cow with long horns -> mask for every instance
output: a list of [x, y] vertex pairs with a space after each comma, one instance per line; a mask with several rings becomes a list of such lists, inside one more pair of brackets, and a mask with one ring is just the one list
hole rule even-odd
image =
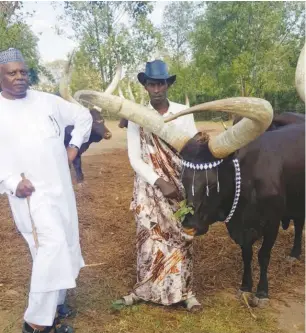
[[[108, 140], [112, 138], [112, 134], [105, 124], [105, 121], [102, 114], [102, 109], [94, 105], [90, 105], [89, 111], [93, 119], [91, 133], [88, 141], [81, 146], [76, 157], [73, 162], [73, 166], [75, 171], [76, 176], [76, 180], [78, 184], [82, 184], [84, 180], [84, 175], [82, 169], [81, 155], [86, 151], [93, 142], [99, 142], [103, 139]], [[73, 98], [69, 93], [68, 88], [68, 84], [70, 73], [70, 69], [74, 53], [73, 51], [66, 65], [64, 75], [60, 83], [59, 95], [65, 99], [75, 104], [81, 104]], [[112, 93], [116, 88], [119, 81], [121, 77], [122, 69], [121, 65], [118, 65], [117, 68], [116, 73], [111, 83], [105, 92], [108, 93]], [[65, 136], [64, 141], [66, 148], [71, 140], [71, 134], [75, 126], [67, 126], [65, 129]]]
[[[112, 134], [108, 128], [106, 127], [104, 119], [101, 112], [101, 109], [97, 107], [94, 107], [89, 110], [93, 120], [92, 127], [89, 139], [87, 142], [82, 144], [80, 148], [76, 157], [72, 163], [75, 171], [76, 178], [77, 184], [82, 184], [84, 180], [84, 175], [82, 169], [82, 164], [81, 157], [84, 152], [88, 150], [89, 146], [94, 142], [97, 143], [104, 139], [109, 140], [112, 136]], [[71, 135], [74, 128], [72, 125], [65, 128], [65, 132], [64, 143], [67, 148], [71, 139]]]
[[[128, 126], [128, 120], [124, 118], [121, 118], [119, 121], [118, 127], [121, 128], [127, 128]], [[135, 98], [131, 88], [130, 82], [128, 82], [128, 95], [130, 100], [134, 102], [135, 102]], [[144, 95], [144, 91], [145, 90], [141, 89], [141, 97], [140, 104], [143, 105], [144, 105], [145, 101]], [[120, 97], [125, 98], [125, 97], [120, 86], [118, 86], [118, 92]]]
[[[277, 235], [280, 221], [285, 216], [300, 222], [305, 216], [304, 208], [305, 158], [304, 152], [305, 130], [304, 124], [295, 124], [284, 126], [277, 130], [266, 132], [273, 119], [273, 112], [271, 104], [263, 99], [242, 97], [227, 99], [201, 104], [168, 118], [168, 123], [159, 115], [147, 108], [113, 95], [92, 91], [78, 91], [74, 97], [88, 101], [124, 118], [129, 119], [157, 135], [178, 151], [184, 161], [185, 167], [182, 177], [188, 201], [193, 206], [194, 214], [186, 215], [183, 225], [194, 235], [201, 235], [208, 231], [209, 225], [219, 220], [225, 221], [231, 237], [241, 246], [244, 268], [241, 290], [251, 292], [253, 287], [251, 267], [253, 242], [263, 237], [263, 243], [259, 253], [259, 262], [261, 271], [255, 299], [258, 305], [264, 305], [268, 299], [268, 285], [267, 272], [271, 251]], [[206, 133], [198, 133], [193, 139], [185, 131], [179, 131], [171, 120], [183, 115], [200, 111], [230, 112], [244, 118], [227, 130], [212, 139]], [[305, 101], [304, 80], [304, 47], [298, 62], [296, 73], [296, 85], [300, 97]], [[303, 228], [301, 221], [296, 228]]]

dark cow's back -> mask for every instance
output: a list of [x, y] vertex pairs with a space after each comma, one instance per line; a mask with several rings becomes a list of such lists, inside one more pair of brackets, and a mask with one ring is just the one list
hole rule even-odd
[[[100, 142], [106, 135], [109, 131], [104, 124], [104, 120], [100, 112], [94, 109], [90, 109], [90, 113], [93, 119], [93, 121], [90, 136], [87, 142], [83, 143], [80, 148], [76, 157], [73, 163], [74, 169], [75, 169], [77, 182], [80, 183], [84, 180], [84, 176], [82, 171], [81, 160], [81, 156], [89, 147], [93, 142]], [[72, 138], [71, 134], [75, 126], [70, 125], [65, 128], [65, 132], [64, 143], [67, 148]]]
[[74, 128], [74, 126], [70, 125], [66, 127], [65, 126], [65, 130], [64, 143], [66, 148], [68, 146], [70, 141], [71, 141], [72, 135], [71, 137], [71, 133]]
[[[272, 131], [268, 131], [249, 144], [238, 152], [238, 157], [242, 164], [242, 167], [250, 175], [246, 175], [246, 179], [261, 179], [263, 186], [265, 187], [264, 192], [273, 192], [277, 193], [284, 198], [284, 208], [279, 207], [280, 211], [284, 209], [284, 216], [290, 215], [293, 219], [295, 214], [300, 217], [304, 216], [305, 190], [305, 127], [304, 123], [284, 125], [284, 122], [282, 126]], [[243, 165], [246, 161], [247, 167]], [[264, 196], [269, 194], [262, 193]]]
[[[285, 112], [283, 113], [274, 115], [271, 125], [268, 127], [267, 131], [275, 130], [276, 129], [280, 127], [292, 124], [301, 123], [305, 123], [305, 114], [302, 114], [290, 112]], [[233, 124], [234, 125], [240, 121], [243, 117], [235, 115], [234, 117]]]

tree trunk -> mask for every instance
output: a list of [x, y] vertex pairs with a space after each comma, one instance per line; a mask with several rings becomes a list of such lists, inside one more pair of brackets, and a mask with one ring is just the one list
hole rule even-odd
[[245, 82], [242, 77], [240, 78], [241, 82], [241, 96], [244, 97], [245, 97]]
[[[109, 4], [110, 3], [106, 2], [107, 14], [107, 32], [108, 38], [109, 40], [112, 36], [112, 28], [110, 20]], [[110, 83], [113, 77], [113, 72], [111, 56], [112, 50], [110, 50], [110, 52], [108, 64], [109, 77], [109, 81]]]
[[101, 87], [103, 87], [103, 83], [105, 82], [105, 76], [103, 68], [103, 62], [101, 52], [101, 47], [100, 40], [99, 36], [98, 23], [95, 11], [93, 10], [94, 19], [95, 31], [97, 45], [98, 61], [99, 68], [101, 80]]

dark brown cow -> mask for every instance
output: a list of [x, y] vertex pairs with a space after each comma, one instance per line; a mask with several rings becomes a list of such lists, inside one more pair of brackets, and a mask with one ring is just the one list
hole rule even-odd
[[[278, 233], [279, 224], [281, 220], [287, 221], [293, 218], [295, 227], [295, 240], [290, 255], [299, 259], [301, 251], [302, 230], [304, 225], [305, 211], [305, 123], [287, 125], [272, 131], [267, 131], [257, 139], [222, 161], [219, 166], [208, 171], [197, 171], [187, 168], [184, 171], [182, 179], [186, 191], [188, 203], [194, 210], [194, 215], [188, 214], [182, 224], [185, 228], [194, 230], [197, 236], [206, 233], [212, 223], [230, 218], [226, 225], [232, 239], [241, 247], [244, 266], [244, 270], [241, 287], [242, 291], [252, 292], [253, 285], [251, 268], [252, 256], [252, 245], [258, 239], [263, 238], [263, 242], [258, 258], [261, 271], [256, 293], [257, 299], [262, 300], [268, 298], [268, 285], [267, 272], [271, 252]], [[195, 137], [181, 150], [181, 157], [190, 163], [197, 164], [205, 161], [210, 163], [219, 162], [209, 152], [207, 144], [200, 141]], [[237, 175], [235, 168], [234, 160], [239, 161], [241, 176]], [[239, 187], [240, 193], [235, 209], [232, 211]], [[209, 193], [205, 192], [208, 187]]]
[[[296, 113], [290, 112], [285, 112], [283, 113], [274, 115], [273, 120], [271, 124], [267, 130], [273, 130], [283, 126], [295, 123], [305, 123], [305, 114]], [[233, 121], [233, 125], [234, 125], [240, 121], [243, 118], [239, 116], [235, 116]]]
[[[99, 142], [103, 139], [110, 139], [112, 135], [108, 128], [106, 126], [102, 115], [99, 111], [94, 108], [89, 110], [92, 116], [93, 120], [92, 128], [90, 136], [88, 142], [82, 144], [79, 151], [77, 156], [73, 162], [73, 166], [75, 170], [77, 183], [82, 183], [84, 180], [84, 175], [82, 171], [81, 159], [81, 155], [86, 151], [93, 142]], [[65, 129], [65, 136], [64, 141], [66, 148], [71, 140], [71, 133], [75, 126], [67, 126]]]

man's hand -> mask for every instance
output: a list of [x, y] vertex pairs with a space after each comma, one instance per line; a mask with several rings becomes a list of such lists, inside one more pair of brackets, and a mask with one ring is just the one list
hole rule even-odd
[[35, 190], [35, 189], [31, 182], [27, 179], [22, 179], [24, 180], [20, 181], [17, 187], [16, 192], [16, 196], [20, 198], [25, 198], [29, 196], [31, 196], [32, 192], [36, 191]]
[[168, 182], [161, 178], [158, 178], [155, 183], [154, 185], [158, 186], [161, 191], [166, 198], [173, 199], [177, 198], [178, 195], [177, 190], [177, 189], [172, 183]]
[[76, 157], [78, 153], [78, 148], [74, 147], [72, 147], [68, 146], [67, 149], [68, 161], [70, 165], [73, 162]]

